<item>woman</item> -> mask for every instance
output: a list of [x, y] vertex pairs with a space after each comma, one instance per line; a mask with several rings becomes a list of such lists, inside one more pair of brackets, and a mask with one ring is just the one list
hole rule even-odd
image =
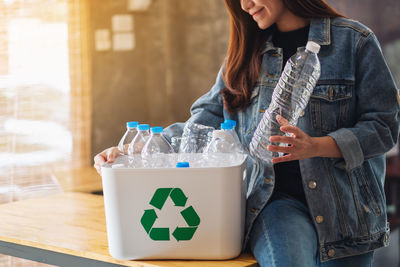
[[[248, 185], [245, 245], [250, 249], [261, 266], [372, 266], [373, 250], [388, 244], [389, 228], [387, 222], [383, 187], [385, 174], [385, 153], [397, 142], [399, 105], [396, 87], [384, 59], [376, 37], [368, 28], [357, 22], [343, 17], [322, 0], [225, 0], [230, 16], [231, 24], [229, 48], [225, 62], [212, 89], [193, 104], [189, 121], [216, 127], [225, 119], [237, 120], [237, 129], [241, 142], [248, 147], [254, 132], [265, 110], [269, 105], [272, 93], [287, 59], [310, 39], [322, 46], [318, 55], [321, 63], [321, 75], [306, 109], [297, 126], [288, 125], [284, 118], [278, 118], [284, 132], [293, 133], [292, 137], [274, 136], [270, 141], [291, 144], [287, 147], [269, 146], [267, 150], [283, 152], [284, 156], [273, 159], [272, 163], [265, 163], [249, 157], [247, 167]], [[114, 161], [116, 149], [107, 149], [95, 157], [95, 168], [107, 160]], [[165, 131], [169, 136], [178, 135], [182, 132], [182, 124], [173, 124]]]

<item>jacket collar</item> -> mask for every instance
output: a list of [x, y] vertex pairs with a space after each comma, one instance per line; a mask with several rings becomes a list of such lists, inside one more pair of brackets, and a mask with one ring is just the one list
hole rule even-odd
[[[308, 39], [309, 41], [313, 41], [317, 43], [322, 46], [323, 45], [330, 45], [331, 41], [331, 19], [329, 18], [314, 18], [312, 19], [311, 20], [310, 27]], [[274, 47], [272, 40], [272, 36], [270, 35], [267, 40], [265, 44], [265, 46], [261, 53], [262, 54], [266, 53], [267, 51], [274, 50], [276, 51], [280, 49]]]
[[310, 26], [309, 37], [308, 36], [309, 41], [313, 41], [319, 44], [320, 45], [330, 45], [331, 41], [331, 19], [329, 18], [320, 18], [316, 19], [312, 19], [311, 22]]

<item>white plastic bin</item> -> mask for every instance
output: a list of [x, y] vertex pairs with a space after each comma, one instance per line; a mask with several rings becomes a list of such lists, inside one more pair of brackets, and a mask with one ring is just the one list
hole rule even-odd
[[[110, 253], [114, 258], [123, 260], [138, 259], [201, 259], [220, 260], [233, 258], [239, 255], [241, 251], [244, 231], [246, 186], [244, 179], [244, 173], [246, 165], [244, 157], [242, 164], [227, 167], [209, 168], [174, 168], [152, 169], [113, 168], [108, 163], [101, 167], [109, 249]], [[123, 156], [118, 159], [118, 164], [127, 164], [127, 157]]]

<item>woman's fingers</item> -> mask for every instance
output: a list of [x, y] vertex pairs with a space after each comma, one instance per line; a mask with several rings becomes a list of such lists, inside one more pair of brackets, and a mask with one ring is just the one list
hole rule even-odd
[[293, 151], [293, 147], [284, 146], [268, 145], [267, 149], [272, 152], [278, 152], [287, 153], [291, 153]]
[[305, 133], [302, 131], [297, 127], [290, 124], [289, 121], [284, 118], [280, 115], [278, 115], [277, 114], [276, 119], [279, 123], [281, 125], [280, 130], [283, 132], [292, 134], [294, 137], [298, 137], [303, 135]]
[[298, 138], [302, 137], [306, 134], [304, 132], [297, 127], [295, 126], [289, 125], [285, 125], [287, 126], [282, 126], [280, 129], [282, 132], [289, 133], [293, 135], [293, 137]]
[[274, 143], [278, 143], [293, 144], [295, 140], [294, 139], [293, 137], [283, 136], [271, 136], [270, 138], [270, 142]]
[[273, 143], [289, 144], [286, 146], [269, 145], [267, 149], [272, 152], [278, 152], [286, 154], [281, 157], [277, 157], [272, 160], [272, 163], [276, 163], [294, 160], [296, 160], [314, 157], [316, 152], [315, 143], [311, 137], [296, 126], [290, 125], [288, 121], [281, 116], [277, 114], [276, 118], [280, 125], [281, 125], [280, 130], [287, 135], [281, 136], [272, 136], [269, 141]]
[[101, 174], [101, 167], [106, 161], [106, 160], [101, 154], [103, 153], [101, 153], [97, 154], [94, 158], [94, 166], [99, 174]]
[[284, 118], [280, 115], [278, 115], [277, 114], [276, 119], [281, 126], [283, 126], [290, 125], [288, 120]]
[[272, 163], [274, 164], [284, 162], [291, 161], [295, 160], [295, 159], [292, 154], [287, 154], [289, 155], [285, 155], [281, 157], [277, 157], [272, 159]]
[[109, 162], [111, 163], [114, 162], [115, 158], [119, 156], [119, 152], [117, 147], [112, 147], [107, 149], [106, 149], [94, 157], [94, 166], [99, 174], [101, 173], [101, 167], [104, 163]]
[[119, 151], [117, 147], [113, 147], [108, 149], [107, 150], [107, 154], [106, 152], [107, 157], [106, 158], [108, 162], [113, 163], [116, 157], [117, 158], [119, 155]]

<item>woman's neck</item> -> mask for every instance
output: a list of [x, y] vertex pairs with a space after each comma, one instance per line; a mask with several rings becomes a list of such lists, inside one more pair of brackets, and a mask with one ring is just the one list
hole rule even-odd
[[280, 32], [286, 32], [296, 30], [300, 28], [302, 28], [306, 26], [310, 23], [310, 19], [308, 19], [297, 16], [288, 10], [286, 10], [280, 17], [276, 22], [277, 27]]

